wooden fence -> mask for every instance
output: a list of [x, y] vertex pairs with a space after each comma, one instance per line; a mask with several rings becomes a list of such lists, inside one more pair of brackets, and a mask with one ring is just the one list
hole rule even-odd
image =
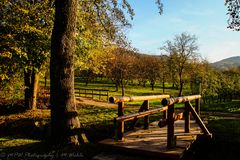
[[109, 98], [109, 90], [98, 89], [94, 89], [80, 88], [75, 88], [75, 96], [92, 98], [95, 96], [97, 96], [100, 101], [101, 97], [106, 97], [107, 102]]
[[[106, 97], [107, 102], [109, 98], [109, 90], [98, 89], [94, 89], [80, 88], [75, 88], [75, 97], [83, 97], [94, 98], [92, 97], [97, 96], [99, 100], [100, 99], [102, 98], [100, 97]], [[50, 95], [50, 88], [48, 87], [43, 87], [39, 89], [38, 97], [39, 96], [49, 97]]]
[[[163, 112], [164, 118], [163, 120], [159, 122], [159, 127], [164, 127], [162, 126], [167, 125], [167, 147], [171, 148], [176, 145], [176, 135], [174, 135], [174, 122], [179, 119], [181, 119], [184, 114], [185, 126], [185, 133], [190, 133], [190, 111], [194, 118], [196, 122], [202, 130], [203, 134], [211, 137], [212, 136], [204, 124], [200, 117], [200, 100], [201, 96], [197, 95], [181, 97], [169, 98], [169, 95], [158, 95], [154, 96], [150, 96], [130, 97], [110, 97], [110, 103], [118, 103], [118, 117], [114, 119], [115, 125], [115, 141], [124, 141], [124, 121], [134, 120], [134, 125], [139, 118], [144, 117], [144, 128], [147, 129], [149, 128], [149, 115], [161, 112]], [[138, 113], [128, 115], [124, 115], [124, 102], [137, 101], [143, 101], [143, 102], [140, 108]], [[161, 104], [164, 106], [159, 108], [149, 110], [149, 100], [160, 100], [162, 99]], [[177, 103], [184, 103], [184, 112], [179, 114], [175, 113], [174, 104]], [[189, 102], [195, 99], [195, 107]]]

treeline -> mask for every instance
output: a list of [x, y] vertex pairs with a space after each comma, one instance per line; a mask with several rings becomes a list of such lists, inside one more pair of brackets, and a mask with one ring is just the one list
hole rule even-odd
[[179, 90], [178, 96], [183, 94], [179, 87], [190, 88], [192, 94], [202, 94], [205, 103], [209, 103], [214, 100], [217, 101], [225, 101], [240, 97], [240, 67], [230, 68], [227, 70], [218, 70], [211, 66], [207, 61], [198, 59], [190, 59], [186, 61], [181, 74], [179, 69], [173, 67], [179, 63], [180, 57], [176, 58], [177, 55], [152, 55], [142, 54], [124, 49], [119, 48], [108, 51], [108, 57], [104, 57], [101, 67], [98, 72], [94, 72], [94, 68], [89, 68], [85, 70], [76, 69], [76, 76], [81, 77], [86, 84], [87, 85], [95, 79], [100, 77], [109, 79], [116, 86], [116, 90], [122, 89], [122, 93], [124, 96], [124, 90], [129, 83], [136, 82], [145, 88], [147, 83], [149, 83], [153, 91], [156, 83], [160, 83], [162, 88], [162, 93], [165, 93], [166, 84], [171, 84], [173, 90], [174, 89]]
[[144, 87], [146, 83], [150, 84], [153, 91], [156, 83], [161, 83], [164, 94], [165, 90], [165, 83], [172, 84], [172, 88], [179, 90], [177, 97], [183, 95], [183, 87], [188, 85], [192, 94], [197, 94], [199, 93], [205, 97], [206, 102], [213, 97], [219, 101], [224, 101], [227, 99], [231, 99], [240, 95], [240, 68], [230, 68], [227, 70], [218, 70], [214, 68], [205, 60], [201, 59], [200, 55], [197, 53], [198, 47], [196, 43], [196, 37], [187, 33], [183, 33], [175, 36], [173, 40], [168, 41], [161, 47], [162, 55], [151, 55], [141, 54], [136, 51], [124, 48], [113, 48], [106, 50], [104, 56], [88, 61], [88, 68], [86, 69], [80, 67], [76, 69], [76, 76], [82, 77], [87, 86], [87, 84], [97, 77], [104, 77], [110, 79], [116, 86], [117, 91], [120, 87], [122, 90], [122, 95], [124, 95], [124, 89], [129, 82], [136, 81]]

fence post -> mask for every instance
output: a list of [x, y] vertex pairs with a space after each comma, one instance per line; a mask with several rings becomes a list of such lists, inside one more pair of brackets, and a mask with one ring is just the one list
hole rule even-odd
[[173, 105], [169, 105], [168, 107], [167, 116], [167, 124], [168, 122], [167, 131], [167, 146], [168, 148], [172, 148], [175, 147], [176, 143], [176, 137], [174, 135], [174, 103]]
[[189, 133], [190, 131], [190, 116], [189, 111], [190, 113], [189, 104], [188, 102], [185, 102], [185, 109], [184, 113], [185, 125], [185, 133]]
[[[144, 119], [144, 129], [148, 129], [149, 127], [149, 116], [145, 116]], [[147, 111], [149, 110], [149, 100], [145, 100], [144, 103], [144, 110]]]
[[195, 100], [195, 109], [199, 116], [200, 116], [200, 99], [201, 98]]
[[[117, 140], [121, 140], [122, 142], [124, 135], [124, 122], [117, 122], [117, 137], [116, 135], [117, 139]], [[125, 115], [124, 114], [124, 102], [118, 102], [118, 117]]]
[[163, 111], [162, 119], [165, 119], [166, 121], [167, 117], [167, 111], [165, 111], [167, 110]]

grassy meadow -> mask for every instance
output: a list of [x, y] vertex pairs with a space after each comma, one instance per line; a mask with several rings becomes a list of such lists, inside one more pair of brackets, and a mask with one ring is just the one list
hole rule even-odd
[[[36, 159], [37, 154], [41, 160], [41, 155], [46, 155], [45, 159], [53, 159], [52, 155], [58, 158], [60, 153], [62, 155], [59, 157], [64, 159], [63, 153], [69, 153], [68, 159], [76, 159], [76, 157], [69, 157], [70, 154], [76, 153], [80, 153], [78, 159], [90, 159], [95, 155], [102, 151], [97, 142], [103, 139], [115, 136], [113, 126], [114, 128], [113, 120], [117, 115], [117, 108], [104, 106], [81, 104], [78, 105], [78, 111], [81, 124], [83, 138], [80, 147], [74, 151], [62, 150], [57, 147], [50, 147], [47, 143], [48, 128], [46, 127], [50, 120], [50, 109], [38, 109], [34, 111], [28, 111], [22, 110], [21, 105], [6, 105], [1, 104], [0, 109], [0, 159], [23, 159], [23, 157], [29, 159]], [[240, 100], [236, 100], [231, 102], [224, 102], [216, 104], [201, 105], [202, 114], [208, 121], [208, 128], [213, 134], [213, 140], [205, 145], [205, 142], [198, 142], [187, 153], [182, 159], [215, 159], [222, 160], [230, 158], [234, 160], [238, 155], [237, 149], [240, 144], [240, 109]], [[126, 86], [126, 95], [132, 96], [149, 95], [163, 94], [161, 86], [157, 84], [153, 92], [149, 84], [144, 87], [140, 86], [136, 83], [134, 83]], [[98, 81], [94, 83], [89, 83], [87, 87], [84, 82], [76, 80], [75, 87], [80, 88], [109, 89], [109, 96], [121, 95], [121, 89], [117, 92], [114, 85], [109, 82], [103, 84]], [[138, 102], [136, 103], [126, 103], [125, 114], [136, 113], [142, 102]], [[174, 95], [178, 93], [178, 90], [172, 89], [168, 83], [164, 94], [169, 94]], [[160, 100], [151, 102], [150, 103], [151, 108], [160, 107]], [[161, 118], [161, 114], [157, 114], [150, 117], [150, 121], [155, 121]], [[184, 96], [191, 92], [189, 88], [184, 88]], [[137, 125], [139, 127], [142, 122], [141, 119]], [[178, 108], [184, 106], [182, 104], [177, 106]], [[98, 96], [93, 98], [98, 101]], [[126, 130], [129, 130], [127, 122]], [[105, 96], [102, 100], [106, 102]], [[215, 114], [217, 113], [225, 113], [223, 114]], [[35, 154], [35, 156], [30, 156]]]

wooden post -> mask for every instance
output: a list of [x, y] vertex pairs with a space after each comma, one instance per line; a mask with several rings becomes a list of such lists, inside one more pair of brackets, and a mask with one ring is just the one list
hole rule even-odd
[[[124, 122], [117, 122], [117, 137], [116, 135], [117, 139], [117, 140], [121, 140], [122, 141], [124, 137]], [[124, 114], [124, 102], [118, 102], [118, 117], [125, 115]]]
[[190, 113], [189, 115], [190, 110], [189, 107], [190, 107], [188, 102], [185, 102], [185, 109], [184, 113], [185, 125], [185, 133], [189, 133], [190, 131]]
[[159, 120], [158, 126], [161, 128], [167, 125], [167, 110], [163, 111], [162, 119]]
[[195, 100], [195, 109], [199, 116], [200, 116], [200, 99], [201, 98]]
[[174, 135], [174, 104], [168, 106], [167, 119], [168, 126], [167, 129], [167, 147], [169, 148], [171, 148], [175, 147], [176, 143], [176, 137]]
[[167, 119], [167, 111], [164, 111], [163, 114], [162, 119]]
[[101, 90], [99, 90], [99, 101], [101, 98]]
[[[144, 119], [144, 129], [148, 129], [149, 127], [149, 116], [145, 116]], [[144, 103], [144, 110], [147, 111], [149, 110], [149, 100], [145, 100]]]
[[[149, 100], [145, 100], [142, 104], [138, 111], [138, 113], [149, 110]], [[149, 116], [148, 115], [144, 117], [144, 129], [148, 129], [149, 121]], [[138, 118], [134, 119], [131, 125], [131, 129], [134, 129], [135, 125], [138, 120]]]
[[204, 123], [203, 122], [200, 117], [197, 113], [195, 109], [193, 107], [189, 101], [188, 103], [190, 111], [195, 119], [197, 123], [202, 130], [204, 134], [209, 135], [211, 138], [212, 135], [208, 130]]

